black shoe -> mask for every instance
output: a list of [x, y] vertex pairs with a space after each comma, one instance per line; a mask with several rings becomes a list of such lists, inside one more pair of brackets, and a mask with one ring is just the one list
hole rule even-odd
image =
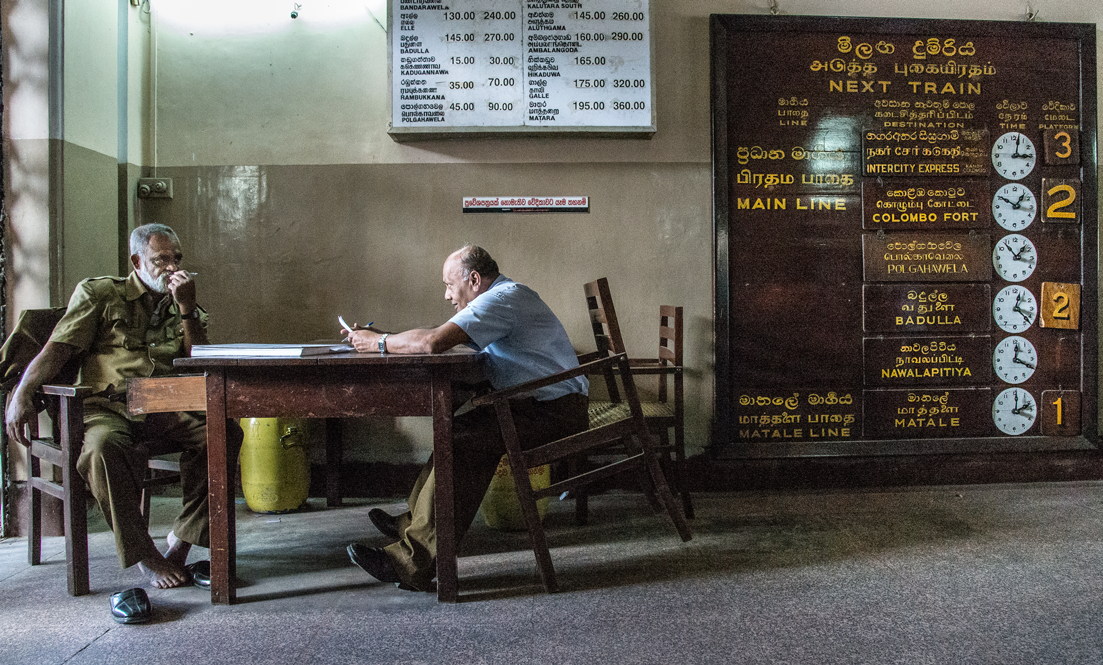
[[368, 516], [373, 525], [386, 537], [396, 540], [401, 539], [395, 517], [378, 508], [374, 508], [369, 511]]
[[210, 560], [202, 560], [187, 565], [185, 569], [191, 577], [192, 583], [197, 587], [209, 589], [211, 585], [210, 564]]
[[152, 605], [145, 591], [140, 588], [132, 588], [113, 594], [110, 598], [112, 617], [119, 624], [140, 624], [149, 622], [152, 617]]
[[354, 543], [347, 546], [347, 551], [351, 561], [370, 575], [382, 582], [395, 583], [400, 583], [401, 581], [389, 557], [382, 548], [373, 548]]

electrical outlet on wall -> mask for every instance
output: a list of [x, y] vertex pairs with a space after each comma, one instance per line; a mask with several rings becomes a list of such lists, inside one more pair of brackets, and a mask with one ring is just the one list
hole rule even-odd
[[139, 198], [166, 198], [171, 199], [173, 196], [173, 187], [171, 178], [139, 178], [138, 184], [137, 194]]

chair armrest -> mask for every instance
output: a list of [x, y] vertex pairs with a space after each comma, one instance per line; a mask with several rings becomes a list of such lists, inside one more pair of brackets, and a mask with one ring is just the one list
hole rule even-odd
[[46, 394], [51, 395], [65, 397], [72, 397], [85, 398], [91, 395], [92, 391], [91, 387], [70, 385], [56, 385], [49, 384], [41, 386], [41, 391]]
[[472, 406], [481, 406], [529, 392], [542, 387], [553, 385], [562, 381], [579, 376], [596, 373], [606, 368], [610, 368], [618, 364], [625, 359], [625, 354], [622, 353], [580, 365], [576, 368], [545, 377], [520, 384], [482, 396], [475, 398], [472, 402]]
[[607, 357], [607, 354], [601, 351], [590, 352], [582, 354], [578, 354], [577, 358], [580, 365]]

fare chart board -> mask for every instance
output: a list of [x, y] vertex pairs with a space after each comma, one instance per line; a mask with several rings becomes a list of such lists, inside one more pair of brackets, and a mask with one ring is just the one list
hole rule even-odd
[[589, 132], [632, 137], [651, 137], [655, 129], [650, 0], [392, 0], [388, 2], [392, 117], [389, 132], [395, 141], [480, 135]]
[[1098, 446], [1097, 206], [1095, 25], [1004, 22], [728, 16], [713, 15], [711, 27], [716, 253], [716, 447], [721, 457], [766, 457], [1092, 449]]

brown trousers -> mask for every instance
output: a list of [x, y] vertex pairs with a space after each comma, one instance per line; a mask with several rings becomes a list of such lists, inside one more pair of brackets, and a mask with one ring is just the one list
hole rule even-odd
[[[457, 416], [453, 423], [455, 518], [457, 544], [461, 541], [474, 518], [505, 450], [494, 406], [485, 406]], [[396, 518], [402, 539], [385, 548], [402, 582], [416, 589], [427, 590], [436, 574], [435, 477], [431, 456], [413, 487], [408, 502], [409, 510]], [[540, 402], [532, 398], [512, 401], [511, 408], [521, 446], [527, 449], [585, 430], [588, 426], [587, 395], [572, 394], [553, 400]]]
[[[77, 464], [78, 471], [88, 484], [109, 526], [114, 532], [119, 559], [123, 568], [130, 567], [158, 551], [141, 514], [141, 483], [150, 456], [180, 451], [183, 500], [182, 509], [173, 526], [173, 531], [182, 541], [209, 548], [208, 481], [205, 414], [185, 412], [148, 414], [144, 421], [131, 421], [116, 412], [86, 404], [85, 417], [85, 438]], [[227, 428], [230, 436], [235, 428]]]

